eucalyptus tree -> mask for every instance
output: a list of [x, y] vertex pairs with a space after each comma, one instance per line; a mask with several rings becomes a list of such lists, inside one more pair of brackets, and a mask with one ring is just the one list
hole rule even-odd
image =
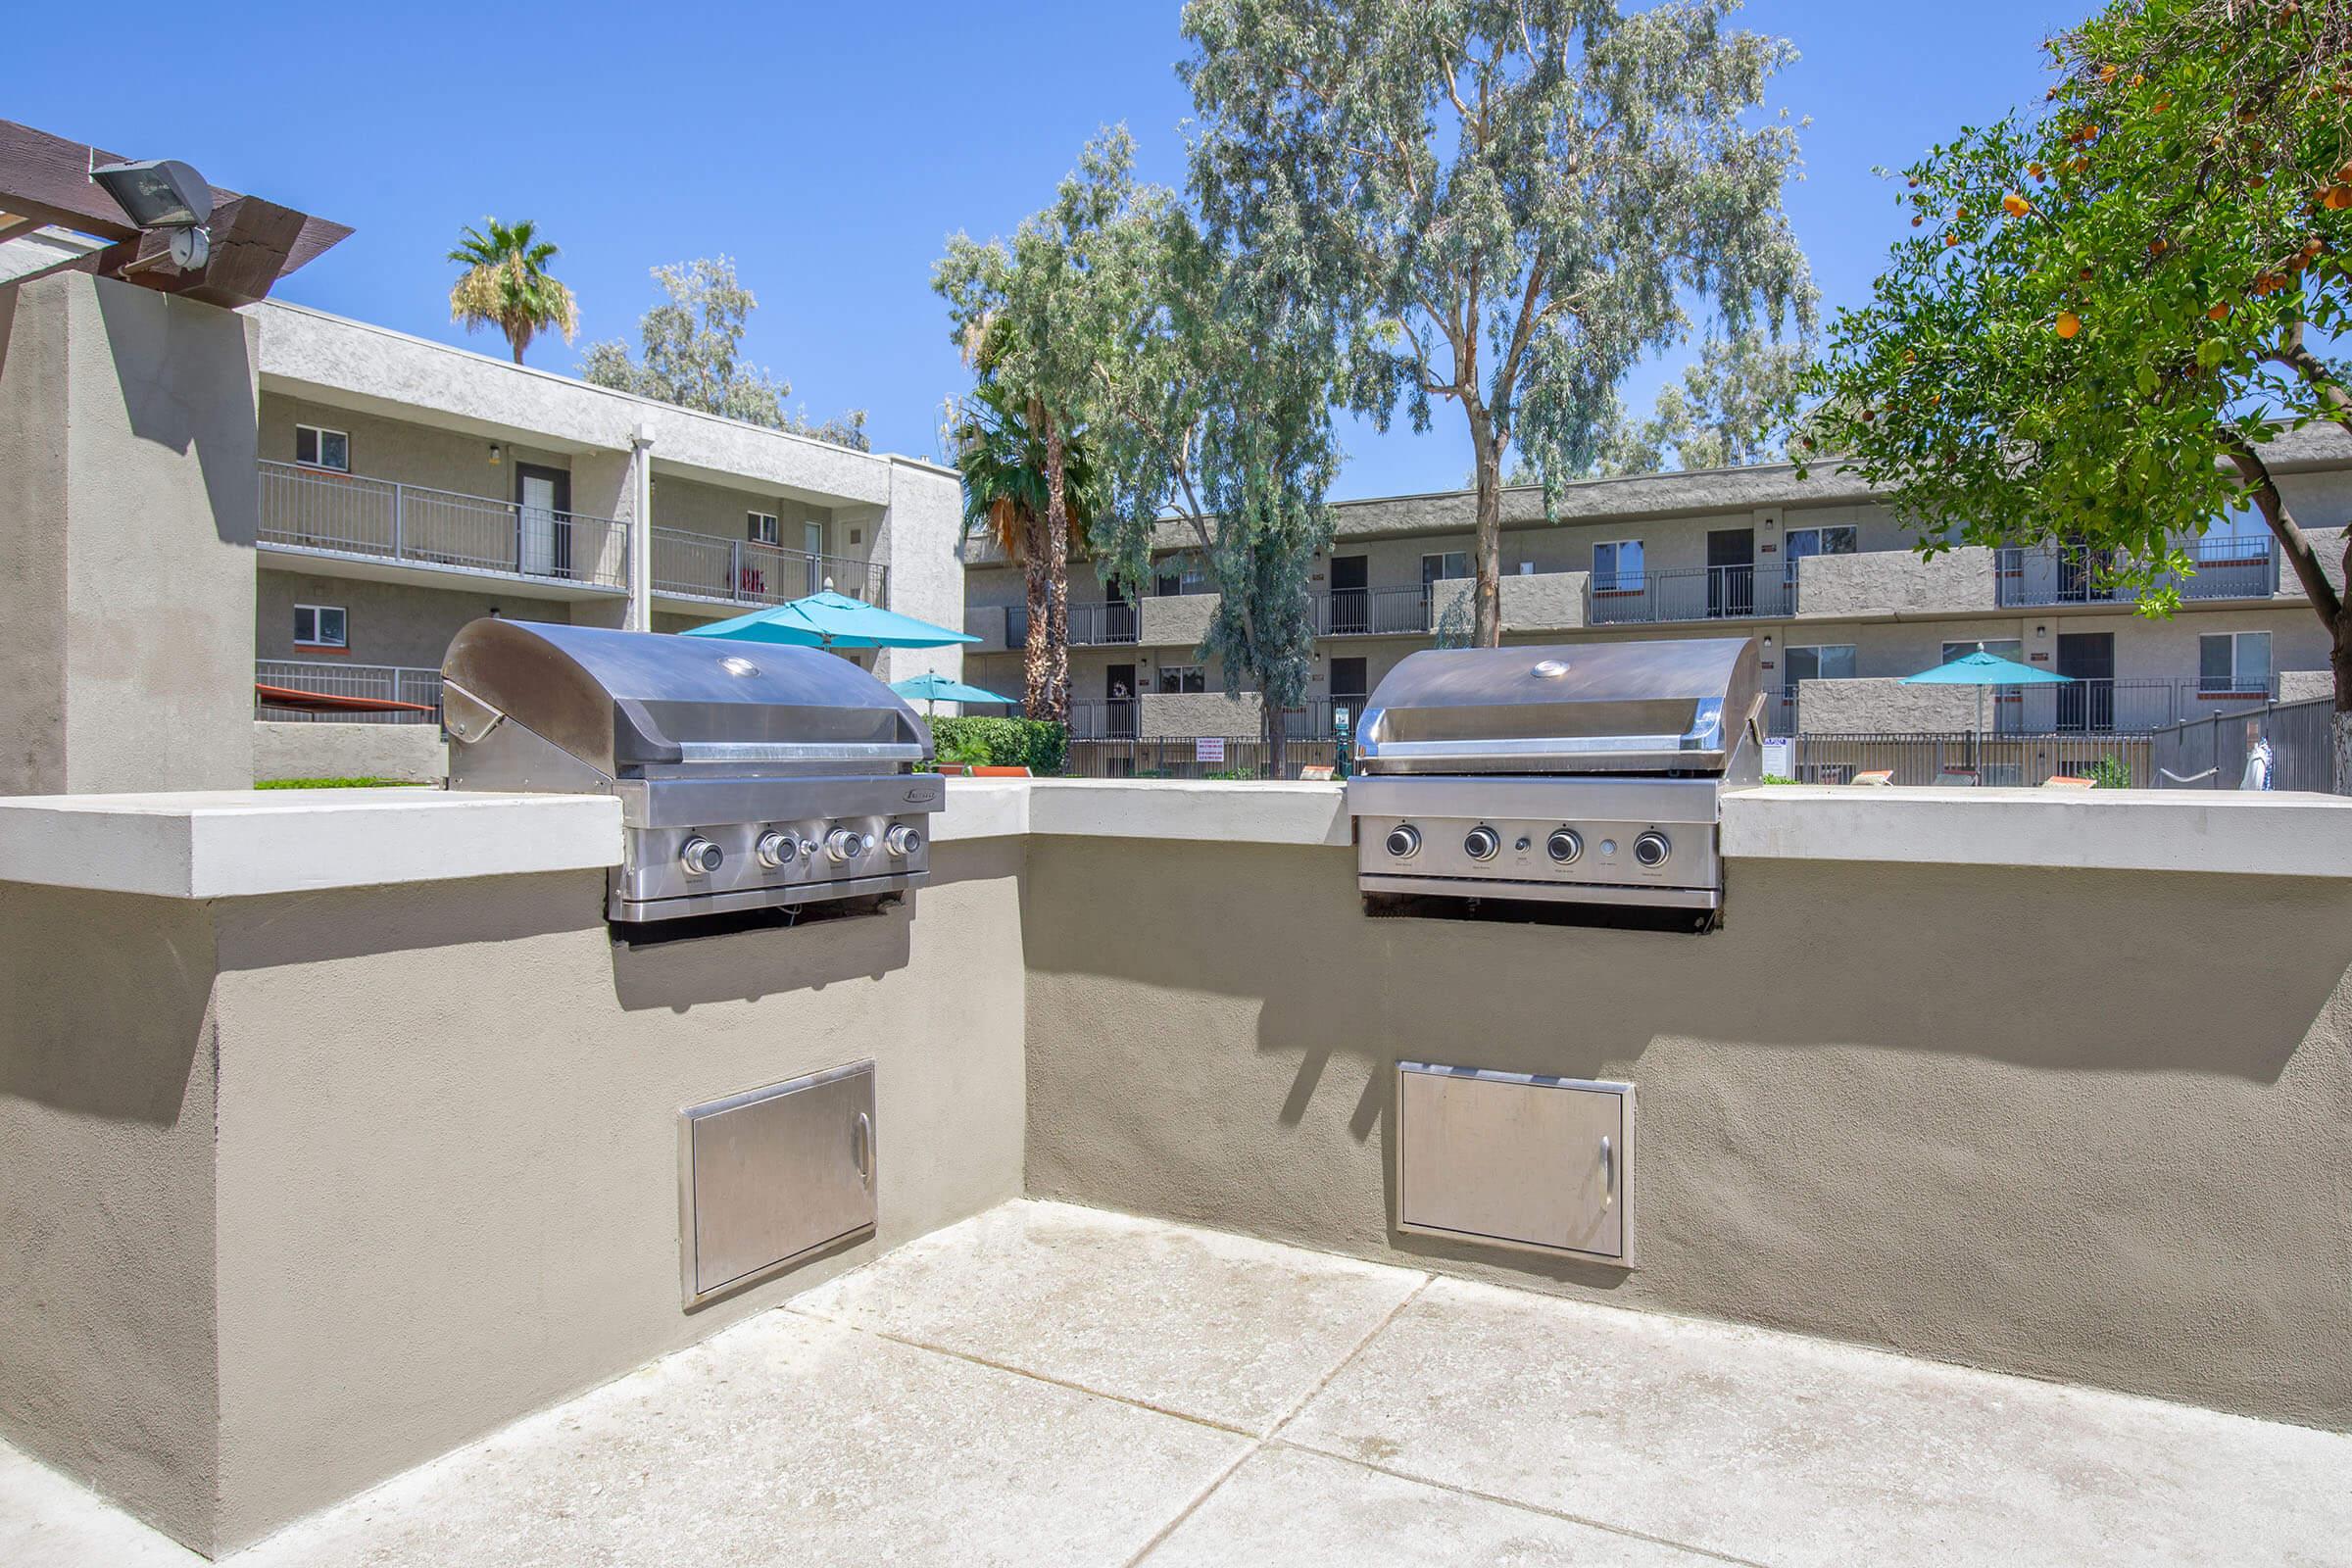
[[758, 297], [740, 281], [733, 260], [723, 255], [650, 270], [664, 299], [640, 316], [638, 356], [617, 339], [591, 344], [580, 368], [584, 380], [680, 406], [771, 428], [785, 429], [861, 451], [869, 449], [864, 411], [854, 411], [818, 424], [786, 408], [792, 385], [744, 357], [742, 346]]
[[1627, 16], [1610, 0], [1188, 0], [1182, 23], [1194, 51], [1180, 68], [1201, 116], [1193, 173], [1206, 220], [1349, 320], [1349, 403], [1385, 426], [1401, 401], [1416, 431], [1430, 427], [1433, 400], [1457, 403], [1469, 428], [1477, 484], [1475, 640], [1490, 646], [1499, 639], [1500, 487], [1514, 446], [1534, 461], [1548, 490], [1588, 466], [1619, 380], [1643, 355], [1685, 334], [1688, 299], [1707, 298], [1731, 333], [1808, 313], [1807, 270], [1780, 204], [1796, 159], [1795, 127], [1784, 118], [1752, 120], [1772, 74], [1794, 57], [1788, 42], [1728, 26], [1735, 0], [1670, 0]]
[[2170, 614], [2194, 563], [2180, 543], [2239, 508], [2259, 514], [2326, 630], [2332, 655], [2337, 790], [2352, 792], [2352, 613], [2342, 586], [2352, 548], [2341, 502], [2297, 509], [2278, 483], [2270, 449], [2284, 430], [2321, 423], [2352, 436], [2352, 0], [2123, 0], [2049, 43], [2055, 78], [2039, 111], [1962, 132], [1905, 171], [1897, 198], [1911, 222], [1867, 304], [1841, 315], [1821, 381], [1820, 451], [1888, 489], [1927, 550], [1954, 543], [2080, 548], [2109, 586], [2132, 586], [2142, 613]]
[[546, 270], [559, 253], [557, 245], [538, 237], [535, 223], [528, 220], [510, 224], [486, 217], [480, 230], [467, 225], [446, 259], [466, 269], [450, 293], [451, 319], [471, 329], [494, 326], [510, 343], [514, 364], [522, 365], [528, 344], [542, 331], [555, 328], [568, 344], [577, 330], [577, 306], [572, 292]]
[[1228, 696], [1256, 691], [1272, 767], [1283, 771], [1286, 710], [1303, 706], [1311, 668], [1310, 566], [1333, 531], [1324, 497], [1340, 461], [1331, 419], [1338, 340], [1329, 313], [1297, 295], [1270, 252], [1248, 252], [1211, 242], [1175, 192], [1134, 179], [1131, 138], [1119, 128], [1088, 147], [1070, 196], [1081, 270], [1089, 281], [1068, 327], [1100, 346], [1084, 400], [1105, 473], [1106, 504], [1092, 532], [1092, 549], [1127, 582], [1148, 581], [1154, 548], [1179, 540], [1199, 563], [1217, 600], [1200, 652], [1222, 664]]
[[1772, 341], [1754, 330], [1732, 337], [1709, 336], [1698, 358], [1659, 390], [1650, 416], [1635, 421], [1616, 415], [1604, 421], [1593, 471], [1604, 475], [1744, 466], [1783, 461], [1791, 432], [1799, 416], [1802, 389], [1810, 368], [1803, 343]]

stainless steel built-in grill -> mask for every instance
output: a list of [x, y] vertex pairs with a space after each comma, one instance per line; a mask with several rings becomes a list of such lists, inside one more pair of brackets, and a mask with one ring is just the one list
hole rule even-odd
[[1751, 639], [1726, 638], [1418, 652], [1390, 671], [1366, 706], [1348, 801], [1358, 838], [1359, 884], [1364, 893], [1711, 911], [1721, 906], [1723, 881], [1717, 828], [1722, 789], [1759, 779], [1763, 720], [1758, 649]]
[[911, 770], [932, 755], [926, 726], [890, 688], [846, 660], [813, 649], [493, 619], [472, 621], [452, 642], [442, 669], [451, 788], [613, 794], [623, 802], [624, 858], [610, 877], [608, 915], [631, 922], [903, 893], [928, 876], [928, 814], [942, 808], [943, 780]]

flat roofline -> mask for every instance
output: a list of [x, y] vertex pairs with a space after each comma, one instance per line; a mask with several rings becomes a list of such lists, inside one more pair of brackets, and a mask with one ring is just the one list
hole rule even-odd
[[701, 420], [880, 464], [900, 464], [947, 474], [957, 472], [925, 459], [886, 451], [860, 450], [798, 432], [696, 410], [528, 365], [518, 365], [465, 347], [407, 333], [390, 327], [274, 297], [242, 309], [249, 311], [278, 310], [296, 313], [324, 322], [476, 362], [497, 371], [528, 375], [639, 407], [654, 416]]

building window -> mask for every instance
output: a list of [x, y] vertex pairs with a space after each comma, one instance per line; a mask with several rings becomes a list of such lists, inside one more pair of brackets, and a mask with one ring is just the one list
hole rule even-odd
[[2199, 689], [2201, 693], [2236, 694], [2268, 694], [2272, 669], [2271, 634], [2265, 631], [2205, 634], [2199, 637]]
[[1421, 559], [1421, 580], [1425, 588], [1441, 580], [1469, 578], [1473, 575], [1469, 554], [1465, 552], [1449, 552], [1442, 554], [1424, 555]]
[[779, 519], [775, 514], [754, 512], [747, 514], [747, 538], [749, 542], [776, 547], [780, 542], [780, 530]]
[[346, 611], [340, 607], [298, 605], [294, 607], [294, 640], [298, 647], [344, 649], [348, 647]]
[[1852, 525], [1789, 528], [1787, 533], [1787, 558], [1791, 561], [1818, 555], [1852, 555], [1858, 553], [1858, 530]]
[[1200, 693], [1207, 691], [1204, 666], [1197, 664], [1163, 664], [1158, 667], [1158, 690], [1162, 693]]
[[1593, 547], [1592, 564], [1592, 588], [1599, 592], [1637, 592], [1643, 587], [1643, 545], [1638, 540], [1595, 543]]
[[295, 428], [295, 461], [298, 465], [342, 472], [350, 472], [349, 438], [347, 432], [307, 425], [297, 424]]
[[1154, 596], [1168, 597], [1201, 593], [1206, 585], [1206, 574], [1198, 561], [1190, 558], [1177, 558], [1160, 563], [1154, 570]]
[[1783, 661], [1784, 689], [1795, 689], [1802, 680], [1823, 679], [1852, 679], [1855, 674], [1855, 645], [1824, 645], [1808, 647], [1789, 647], [1784, 650]]

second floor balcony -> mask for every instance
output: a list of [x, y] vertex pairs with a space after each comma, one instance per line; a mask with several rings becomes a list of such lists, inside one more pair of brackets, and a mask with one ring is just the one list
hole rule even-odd
[[[630, 579], [630, 530], [624, 521], [288, 464], [260, 463], [259, 542], [266, 547], [312, 555], [535, 582], [560, 598], [568, 590], [626, 592]], [[779, 604], [827, 588], [877, 606], [887, 603], [887, 567], [863, 560], [813, 554], [656, 524], [652, 531], [652, 588], [657, 596], [747, 607]]]
[[653, 587], [656, 594], [732, 604], [774, 605], [828, 590], [877, 606], [886, 605], [886, 568], [861, 560], [799, 552], [746, 540], [735, 540], [658, 525], [653, 528]]
[[625, 524], [608, 518], [533, 507], [365, 476], [266, 461], [260, 464], [259, 542], [263, 545], [324, 555], [626, 591], [628, 580], [628, 532]]
[[[2147, 589], [2113, 580], [2122, 559], [2117, 553], [2056, 546], [2000, 550], [1997, 571], [1999, 605], [2028, 607], [2135, 603]], [[2275, 541], [2268, 538], [2206, 537], [2181, 546], [2195, 567], [2191, 572], [2159, 574], [2155, 585], [2177, 588], [2182, 600], [2268, 599], [2279, 588], [2279, 561]]]
[[1796, 596], [1792, 566], [1750, 564], [1594, 574], [1592, 580], [1590, 614], [1592, 625], [1624, 624], [1787, 616], [1793, 612]]

